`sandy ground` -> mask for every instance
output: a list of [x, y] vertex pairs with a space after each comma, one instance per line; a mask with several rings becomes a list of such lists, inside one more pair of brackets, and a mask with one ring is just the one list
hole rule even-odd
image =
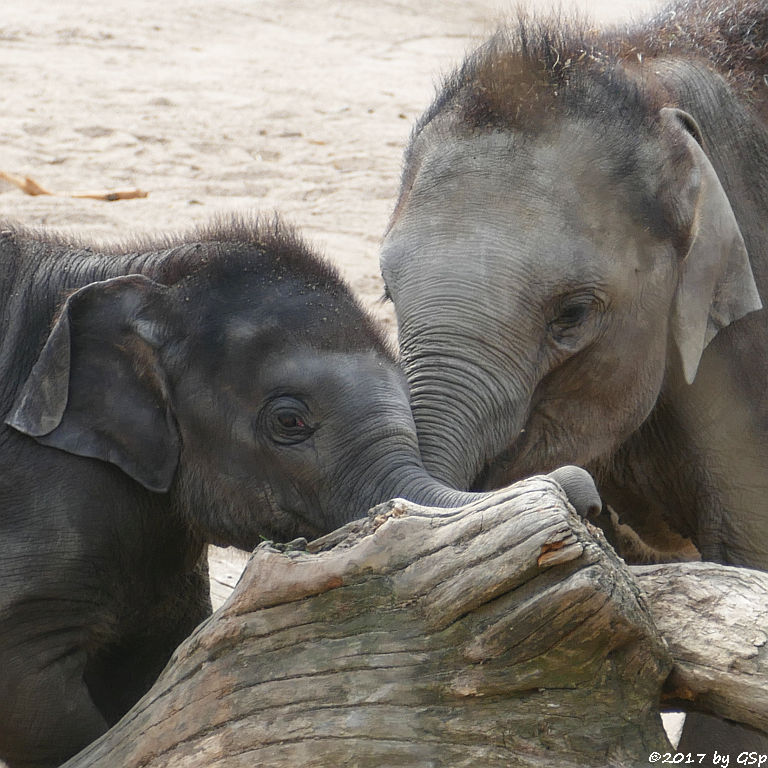
[[[130, 3], [106, 3], [101, 0], [5, 0], [0, 18], [0, 170], [29, 176], [53, 192], [139, 187], [150, 194], [144, 199], [108, 203], [64, 197], [31, 197], [0, 181], [0, 218], [114, 240], [129, 233], [185, 229], [222, 211], [280, 211], [341, 268], [367, 306], [394, 332], [390, 308], [382, 305], [377, 250], [397, 189], [401, 154], [412, 124], [431, 99], [440, 76], [495, 27], [514, 4], [497, 0], [354, 0], [322, 3], [315, 0], [136, 0]], [[654, 0], [582, 0], [572, 4], [604, 23], [645, 17]], [[217, 553], [213, 567], [220, 576], [215, 595], [221, 601], [245, 561]], [[532, 2], [530, 7], [549, 8], [549, 2]]]
[[[127, 233], [186, 228], [221, 211], [279, 210], [340, 266], [364, 301], [393, 330], [389, 308], [381, 308], [377, 248], [397, 190], [401, 153], [414, 120], [429, 103], [440, 75], [460, 60], [465, 51], [490, 33], [513, 4], [499, 0], [362, 0], [326, 3], [307, 0], [180, 0], [105, 3], [101, 0], [5, 0], [0, 18], [0, 170], [30, 176], [52, 192], [138, 187], [150, 193], [146, 199], [108, 203], [59, 197], [29, 197], [0, 181], [0, 216], [110, 239]], [[642, 16], [653, 3], [624, 0], [582, 2], [575, 4], [603, 20]]]

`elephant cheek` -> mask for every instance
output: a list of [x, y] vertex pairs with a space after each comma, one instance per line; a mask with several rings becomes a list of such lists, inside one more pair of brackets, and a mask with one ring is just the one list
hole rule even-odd
[[564, 464], [591, 466], [608, 461], [625, 441], [640, 428], [656, 405], [664, 377], [664, 349], [656, 355], [648, 355], [648, 364], [638, 367], [629, 356], [619, 357], [616, 352], [622, 345], [610, 343], [611, 353], [606, 354], [598, 347], [589, 354], [578, 355], [547, 377], [534, 394], [530, 415], [513, 451], [496, 462], [486, 475], [487, 487], [499, 487], [531, 474], [551, 471]]

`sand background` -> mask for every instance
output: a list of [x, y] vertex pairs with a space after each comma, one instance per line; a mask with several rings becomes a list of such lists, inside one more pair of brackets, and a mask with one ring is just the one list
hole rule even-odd
[[[490, 33], [514, 5], [498, 0], [358, 0], [351, 2], [311, 2], [307, 0], [135, 0], [130, 3], [106, 3], [101, 0], [5, 0], [0, 18], [0, 170], [29, 176], [51, 191], [65, 192], [137, 187], [149, 193], [146, 199], [110, 203], [61, 197], [30, 197], [0, 180], [0, 217], [32, 226], [53, 227], [96, 238], [115, 239], [130, 233], [186, 229], [223, 211], [279, 211], [338, 265], [368, 306], [394, 331], [391, 309], [381, 306], [377, 248], [397, 191], [402, 151], [413, 122], [433, 98], [435, 84], [466, 52]], [[572, 5], [604, 21], [644, 17], [653, 0], [580, 1]], [[550, 7], [537, 1], [530, 7]]]

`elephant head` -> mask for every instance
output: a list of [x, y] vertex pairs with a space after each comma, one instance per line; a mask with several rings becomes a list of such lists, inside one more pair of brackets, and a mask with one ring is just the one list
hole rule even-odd
[[[417, 126], [405, 162], [401, 192], [381, 250], [382, 273], [397, 314], [402, 360], [410, 385], [413, 408], [425, 467], [438, 478], [459, 488], [495, 486], [566, 463], [590, 466], [609, 461], [619, 446], [647, 419], [670, 380], [693, 381], [704, 350], [719, 331], [761, 305], [737, 221], [691, 116], [649, 98], [639, 107], [599, 76], [572, 84], [566, 96], [550, 83], [546, 106], [488, 104], [504, 86], [479, 88], [477, 81], [510, 73], [501, 66], [491, 72], [488, 51], [468, 62]], [[614, 104], [598, 89], [613, 87]]]
[[371, 505], [402, 495], [425, 504], [456, 506], [474, 498], [436, 484], [421, 467], [406, 383], [365, 316], [336, 281], [309, 289], [303, 276], [270, 285], [263, 275], [242, 274], [220, 279], [204, 276], [168, 287], [141, 275], [131, 275], [89, 284], [69, 296], [7, 422], [44, 445], [113, 464], [149, 491], [170, 495], [182, 515], [210, 541], [252, 548], [262, 537], [282, 539], [323, 534], [364, 513]]

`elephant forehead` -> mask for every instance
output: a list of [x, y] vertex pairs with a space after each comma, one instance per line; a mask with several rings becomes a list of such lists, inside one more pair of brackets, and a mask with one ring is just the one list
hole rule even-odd
[[380, 396], [390, 400], [399, 398], [406, 402], [406, 386], [402, 373], [392, 364], [373, 351], [359, 352], [336, 352], [320, 350], [302, 344], [285, 340], [282, 346], [276, 346], [262, 356], [240, 357], [233, 355], [227, 366], [218, 371], [227, 381], [227, 386], [238, 396], [246, 400], [280, 394], [292, 394], [319, 401], [346, 398], [359, 398], [361, 394], [372, 399]]
[[634, 186], [624, 178], [618, 178], [594, 142], [571, 136], [578, 148], [570, 147], [563, 135], [532, 138], [501, 135], [451, 140], [424, 153], [410, 190], [402, 195], [382, 248], [382, 268], [386, 277], [411, 268], [430, 269], [438, 253], [441, 270], [448, 264], [463, 271], [479, 271], [484, 279], [498, 264], [499, 257], [516, 257], [541, 269], [551, 262], [559, 271], [568, 261], [588, 279], [590, 269], [602, 275], [611, 270], [620, 254], [622, 266], [639, 261], [648, 250], [648, 234], [632, 214], [634, 193], [641, 194], [642, 180]]
[[265, 379], [267, 383], [289, 378], [296, 380], [303, 380], [310, 383], [333, 383], [347, 382], [354, 386], [369, 378], [378, 379], [390, 383], [401, 382], [401, 374], [397, 369], [372, 351], [362, 352], [331, 352], [302, 347], [292, 348], [288, 347], [281, 353], [274, 352], [264, 359]]

